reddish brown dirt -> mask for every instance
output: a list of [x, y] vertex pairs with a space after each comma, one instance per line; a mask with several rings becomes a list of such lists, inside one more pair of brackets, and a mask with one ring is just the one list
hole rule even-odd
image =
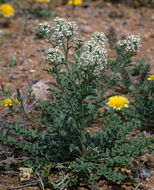
[[[149, 7], [128, 8], [121, 4], [114, 6], [110, 3], [104, 3], [100, 1], [84, 3], [82, 7], [76, 7], [72, 14], [72, 8], [68, 5], [55, 7], [53, 10], [59, 17], [65, 17], [71, 20], [76, 21], [79, 27], [78, 34], [87, 40], [94, 31], [103, 31], [106, 35], [109, 28], [113, 26], [117, 32], [118, 39], [123, 35], [137, 34], [141, 36], [143, 45], [141, 51], [134, 59], [145, 57], [148, 63], [151, 65], [152, 73], [154, 73], [154, 29], [153, 31], [154, 17], [153, 9]], [[9, 82], [22, 87], [27, 86], [27, 82], [29, 79], [39, 81], [39, 80], [48, 81], [50, 80], [50, 76], [45, 73], [42, 69], [48, 67], [47, 63], [41, 58], [45, 53], [41, 50], [45, 47], [49, 47], [49, 44], [44, 40], [36, 38], [36, 33], [35, 31], [39, 23], [45, 21], [51, 21], [53, 17], [44, 20], [34, 19], [26, 19], [25, 15], [16, 10], [16, 14], [14, 18], [10, 19], [8, 26], [5, 27], [6, 19], [0, 17], [0, 62], [0, 80], [4, 82], [4, 83]], [[128, 184], [120, 186], [109, 184], [105, 181], [101, 181], [92, 187], [93, 189], [104, 190], [133, 190], [138, 185]], [[0, 190], [6, 189], [1, 187], [4, 184], [10, 187], [14, 187], [8, 183], [2, 183], [3, 180], [15, 183], [19, 181], [19, 176], [11, 177], [7, 175], [0, 175], [0, 185]], [[137, 189], [150, 190], [154, 190], [154, 176], [146, 179]], [[23, 190], [34, 190], [41, 189], [38, 186], [32, 187], [20, 188]], [[12, 64], [11, 59], [15, 54], [17, 58], [17, 64]], [[96, 129], [89, 129], [92, 134]], [[19, 64], [20, 60], [25, 61], [21, 64]], [[149, 159], [152, 166], [152, 158]], [[87, 188], [80, 188], [80, 190], [84, 190]], [[21, 3], [21, 8], [25, 7]], [[111, 51], [109, 55], [113, 56]], [[59, 6], [59, 2], [55, 3]]]

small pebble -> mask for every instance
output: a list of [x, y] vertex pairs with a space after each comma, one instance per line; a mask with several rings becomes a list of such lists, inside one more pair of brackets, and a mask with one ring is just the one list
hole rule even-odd
[[35, 84], [41, 79], [35, 78], [31, 80], [32, 84]]
[[88, 26], [84, 25], [82, 26], [81, 27], [81, 32], [86, 33], [91, 33], [92, 31], [92, 27], [87, 25]]
[[10, 79], [16, 80], [20, 78], [20, 76], [16, 75], [12, 75], [11, 74]]
[[145, 168], [141, 170], [140, 173], [140, 177], [143, 178], [147, 178], [151, 176], [152, 175], [152, 171], [151, 171], [148, 169]]
[[15, 54], [15, 51], [10, 51], [9, 50], [8, 55], [12, 55], [11, 56]]
[[21, 69], [24, 71], [28, 71], [29, 69], [29, 67], [27, 66], [25, 66]]
[[98, 12], [94, 12], [93, 15], [94, 17], [98, 17], [99, 15], [99, 13]]

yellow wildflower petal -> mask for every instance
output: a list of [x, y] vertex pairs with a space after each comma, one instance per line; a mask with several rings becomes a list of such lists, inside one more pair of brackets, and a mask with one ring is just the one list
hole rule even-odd
[[149, 80], [154, 80], [154, 75], [149, 75], [148, 81]]
[[36, 0], [39, 2], [50, 2], [50, 0]]
[[108, 100], [107, 105], [115, 109], [119, 110], [124, 107], [128, 107], [128, 105], [129, 101], [127, 100], [128, 99], [122, 96], [112, 96], [114, 97], [110, 97]]
[[2, 104], [5, 106], [12, 106], [13, 104], [13, 103], [12, 99], [9, 98], [4, 100], [3, 99]]
[[12, 5], [8, 4], [3, 4], [0, 6], [0, 10], [1, 14], [5, 17], [9, 17], [8, 18], [14, 15], [14, 7], [13, 9]]
[[11, 85], [11, 83], [6, 83], [5, 86], [8, 90], [9, 89]]
[[20, 103], [19, 102], [17, 98], [14, 100], [15, 105], [16, 104]]
[[70, 5], [81, 5], [82, 4], [82, 0], [69, 0], [68, 3]]

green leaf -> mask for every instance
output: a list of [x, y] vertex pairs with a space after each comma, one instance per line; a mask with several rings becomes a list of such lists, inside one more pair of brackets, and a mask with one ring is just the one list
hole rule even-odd
[[130, 91], [134, 91], [135, 89], [134, 85], [130, 85], [129, 88]]

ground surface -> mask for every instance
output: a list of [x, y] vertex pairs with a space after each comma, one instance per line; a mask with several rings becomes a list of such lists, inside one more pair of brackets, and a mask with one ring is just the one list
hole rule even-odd
[[[27, 18], [20, 12], [15, 15], [15, 17], [11, 19], [7, 27], [6, 24], [6, 19], [0, 17], [0, 80], [5, 83], [7, 82], [11, 83], [14, 87], [19, 86], [20, 88], [24, 88], [28, 85], [28, 80], [32, 80], [33, 85], [39, 81], [43, 81], [45, 84], [49, 84], [50, 77], [41, 69], [48, 67], [47, 63], [42, 58], [45, 49], [49, 47], [49, 45], [45, 40], [36, 38], [36, 29], [39, 23], [45, 21], [51, 21], [53, 17], [43, 20]], [[88, 39], [94, 31], [103, 31], [106, 35], [111, 26], [115, 28], [119, 39], [123, 35], [137, 34], [141, 36], [143, 45], [141, 51], [134, 59], [134, 64], [138, 57], [139, 58], [146, 57], [146, 63], [150, 63], [152, 70], [152, 74], [154, 74], [154, 25], [154, 13], [152, 7], [146, 7], [128, 8], [121, 4], [114, 6], [109, 3], [102, 3], [102, 0], [89, 3], [85, 3], [82, 7], [78, 7], [72, 12], [71, 6], [67, 5], [61, 6], [57, 6], [52, 10], [60, 17], [64, 17], [77, 22], [79, 28], [78, 32], [80, 37]], [[138, 185], [126, 184], [121, 187], [106, 183], [104, 180], [93, 186], [93, 189], [104, 190], [133, 190]], [[14, 177], [4, 174], [6, 175], [0, 175], [0, 183], [12, 187], [11, 179], [14, 184], [19, 181], [18, 175]], [[137, 189], [154, 190], [154, 177], [152, 176], [144, 181], [142, 183]], [[35, 187], [30, 187], [20, 188], [24, 190], [30, 189], [32, 190], [39, 189], [38, 185]], [[152, 159], [150, 155], [147, 162], [152, 164]], [[16, 62], [11, 61], [13, 56], [16, 56]], [[0, 146], [0, 151], [3, 151], [4, 147]], [[110, 52], [109, 52], [110, 56], [115, 56]], [[6, 188], [1, 188], [1, 185], [0, 186], [0, 190]], [[85, 188], [80, 189], [84, 190]]]

